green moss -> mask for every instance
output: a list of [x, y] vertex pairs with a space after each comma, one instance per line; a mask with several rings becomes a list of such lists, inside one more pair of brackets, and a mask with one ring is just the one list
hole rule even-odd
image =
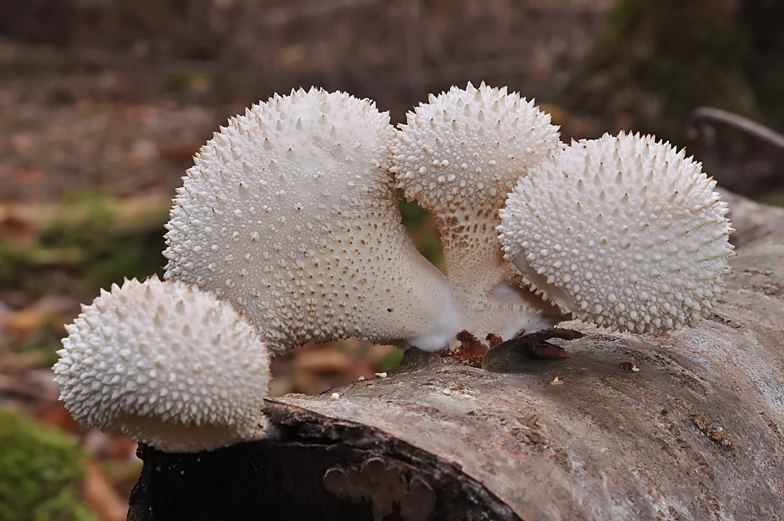
[[86, 474], [85, 460], [86, 455], [74, 438], [62, 434], [59, 430], [35, 423], [19, 412], [8, 409], [0, 409], [0, 519], [7, 521], [89, 521], [96, 519], [79, 497], [82, 484]]
[[18, 354], [34, 355], [40, 366], [45, 367], [50, 367], [56, 363], [59, 358], [57, 351], [63, 348], [61, 341], [63, 334], [62, 327], [56, 325], [42, 324], [38, 329], [26, 335], [17, 341], [13, 342], [10, 346], [11, 352]]
[[404, 350], [398, 348], [391, 351], [378, 362], [378, 366], [381, 371], [388, 371], [398, 366], [402, 360], [404, 354]]
[[91, 291], [108, 287], [113, 283], [122, 283], [124, 277], [146, 278], [154, 273], [161, 275], [164, 262], [161, 252], [164, 246], [163, 226], [168, 217], [165, 212], [143, 217], [150, 222], [119, 222], [113, 200], [97, 191], [87, 191], [72, 197], [65, 202], [62, 209], [42, 232], [34, 243], [22, 246], [0, 240], [0, 288], [19, 290], [35, 295], [54, 292]]
[[0, 284], [13, 282], [17, 277], [22, 267], [29, 262], [29, 253], [26, 248], [18, 248], [6, 240], [0, 239]]
[[[110, 207], [107, 199], [100, 191], [91, 190], [71, 195], [65, 200], [62, 211], [44, 232], [41, 237], [41, 244], [48, 246], [56, 246], [71, 245], [79, 247], [89, 247], [94, 245], [96, 235], [105, 237], [111, 229], [114, 219], [114, 213]], [[69, 214], [79, 214], [84, 216], [75, 223]]]
[[418, 250], [432, 263], [443, 271], [444, 267], [443, 249], [440, 238], [431, 215], [420, 207], [414, 202], [408, 202], [401, 198], [399, 205], [402, 216], [403, 223], [406, 228], [407, 233]]

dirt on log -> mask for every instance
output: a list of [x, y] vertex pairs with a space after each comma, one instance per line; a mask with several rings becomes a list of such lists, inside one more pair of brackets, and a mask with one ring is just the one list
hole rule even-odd
[[784, 222], [782, 211], [745, 202], [736, 209], [735, 222], [771, 223], [760, 237], [746, 242], [742, 226], [735, 239], [742, 243], [727, 282], [729, 291], [713, 316], [694, 329], [658, 337], [614, 334], [570, 323], [586, 335], [578, 340], [556, 341], [568, 351], [568, 359], [531, 360], [502, 367], [507, 373], [491, 372], [436, 355], [409, 350], [402, 365], [390, 375], [357, 382], [318, 396], [291, 396], [267, 399], [267, 411], [278, 430], [275, 438], [197, 454], [169, 454], [140, 446], [144, 469], [131, 498], [130, 521], [245, 519], [459, 520], [656, 519], [783, 519], [784, 503]]

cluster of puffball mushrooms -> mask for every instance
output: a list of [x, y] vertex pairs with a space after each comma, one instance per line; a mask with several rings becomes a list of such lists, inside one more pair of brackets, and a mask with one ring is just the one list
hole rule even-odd
[[[269, 380], [269, 356], [305, 343], [352, 337], [432, 351], [445, 349], [460, 331], [504, 340], [576, 318], [611, 330], [658, 334], [691, 326], [708, 314], [722, 293], [730, 255], [728, 210], [699, 164], [654, 137], [625, 134], [563, 144], [549, 116], [514, 92], [469, 84], [466, 89], [452, 88], [416, 108], [396, 130], [370, 100], [314, 88], [275, 96], [231, 119], [196, 155], [176, 195], [168, 224], [165, 280], [128, 281], [103, 293], [69, 326], [54, 369], [65, 406], [74, 417], [96, 428], [117, 431], [165, 451], [197, 451], [262, 437], [268, 429], [262, 410]], [[427, 261], [406, 235], [398, 205], [398, 190], [432, 214], [443, 242], [446, 276]]]

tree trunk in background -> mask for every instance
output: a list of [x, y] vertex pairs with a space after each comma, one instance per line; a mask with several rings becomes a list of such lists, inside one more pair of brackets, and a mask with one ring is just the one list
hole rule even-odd
[[[144, 470], [131, 498], [130, 520], [211, 519], [366, 519], [385, 520], [498, 519], [781, 519], [784, 502], [784, 211], [739, 200], [733, 209], [741, 249], [732, 262], [735, 273], [727, 278], [729, 291], [713, 316], [694, 329], [658, 337], [611, 334], [579, 325], [586, 337], [562, 344], [570, 354], [565, 360], [530, 360], [501, 374], [465, 366], [452, 359], [409, 350], [401, 367], [387, 378], [374, 378], [335, 389], [341, 396], [293, 396], [267, 399], [268, 413], [278, 428], [277, 439], [247, 443], [209, 453], [167, 454], [141, 446]], [[762, 235], [752, 242], [743, 241], [748, 233]]]

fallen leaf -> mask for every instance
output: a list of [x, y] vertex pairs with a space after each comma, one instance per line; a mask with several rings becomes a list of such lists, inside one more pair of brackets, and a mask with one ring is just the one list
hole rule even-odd
[[109, 482], [98, 464], [94, 463], [89, 464], [90, 469], [85, 481], [84, 490], [85, 500], [102, 521], [125, 521], [127, 517], [128, 508], [125, 500], [118, 495]]

